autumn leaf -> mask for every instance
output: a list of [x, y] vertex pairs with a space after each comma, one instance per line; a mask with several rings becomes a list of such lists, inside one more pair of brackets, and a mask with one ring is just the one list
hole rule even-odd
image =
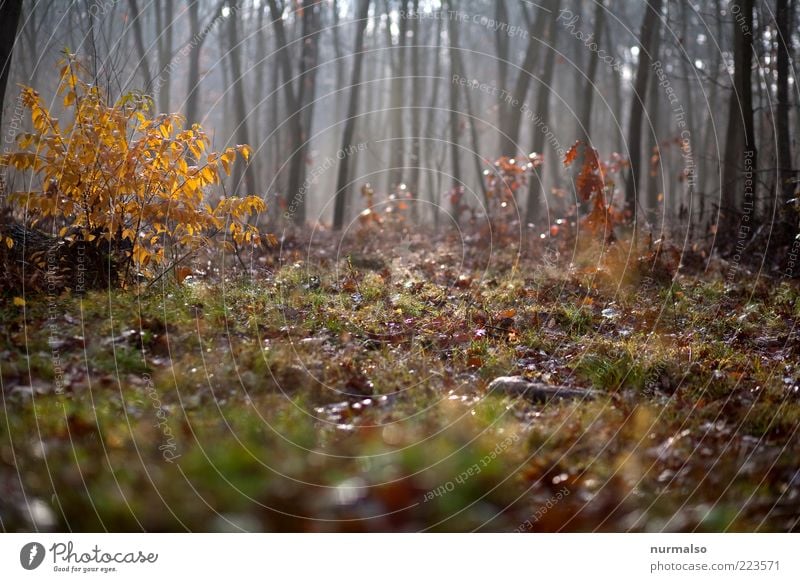
[[176, 267], [175, 273], [176, 281], [180, 284], [184, 282], [187, 277], [192, 276], [193, 272], [190, 267], [182, 266]]

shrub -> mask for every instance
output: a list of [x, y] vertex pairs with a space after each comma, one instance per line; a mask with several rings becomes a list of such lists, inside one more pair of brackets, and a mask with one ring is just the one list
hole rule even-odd
[[[173, 266], [179, 255], [211, 243], [222, 232], [222, 244], [227, 248], [263, 242], [257, 227], [246, 223], [249, 216], [266, 210], [264, 202], [256, 196], [222, 198], [212, 207], [206, 196], [207, 188], [220, 184], [240, 155], [247, 162], [252, 151], [248, 145], [238, 145], [217, 153], [206, 151], [210, 141], [199, 125], [183, 128], [183, 118], [177, 114], [151, 115], [152, 99], [132, 92], [113, 102], [103, 89], [84, 80], [86, 70], [70, 55], [61, 63], [59, 92], [69, 122], [62, 125], [43, 104], [37, 91], [23, 86], [21, 100], [29, 114], [34, 132], [18, 136], [19, 151], [0, 156], [0, 165], [33, 174], [35, 189], [10, 194], [11, 203], [25, 208], [34, 225], [49, 219], [50, 227], [69, 244], [91, 244], [122, 257], [116, 264], [123, 285], [131, 268], [148, 277]], [[10, 249], [15, 241], [6, 234], [3, 241]], [[265, 242], [275, 242], [270, 235]]]

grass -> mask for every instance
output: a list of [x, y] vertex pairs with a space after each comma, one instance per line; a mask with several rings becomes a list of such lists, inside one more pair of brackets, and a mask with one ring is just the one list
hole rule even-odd
[[[754, 531], [789, 531], [798, 529], [800, 393], [797, 334], [798, 285], [741, 280], [733, 286], [717, 279], [682, 273], [673, 283], [643, 285], [640, 273], [616, 277], [613, 262], [595, 274], [587, 258], [579, 269], [541, 267], [534, 259], [519, 261], [510, 248], [487, 257], [482, 249], [467, 249], [464, 265], [454, 270], [449, 258], [463, 256], [444, 239], [434, 247], [394, 261], [389, 249], [372, 251], [377, 261], [298, 261], [247, 277], [210, 278], [181, 285], [166, 283], [142, 295], [134, 291], [28, 299], [25, 308], [3, 304], [0, 370], [4, 406], [0, 435], [0, 522], [6, 531], [35, 529], [112, 530], [417, 531], [513, 531], [565, 486], [570, 493], [533, 524], [532, 531]], [[493, 377], [515, 374], [552, 384], [592, 388], [609, 393], [608, 400], [538, 404], [485, 392]], [[41, 500], [50, 512], [31, 521], [25, 501]]]

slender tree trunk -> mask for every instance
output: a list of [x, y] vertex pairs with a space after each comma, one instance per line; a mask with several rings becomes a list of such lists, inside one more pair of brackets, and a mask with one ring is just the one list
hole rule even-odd
[[142, 16], [138, 7], [137, 0], [128, 0], [129, 6], [131, 12], [130, 16], [134, 35], [134, 40], [139, 60], [136, 67], [141, 70], [144, 81], [144, 92], [148, 92], [152, 90], [153, 86], [153, 80], [148, 63], [146, 48], [145, 46], [141, 20]]
[[[613, 102], [613, 109], [619, 117], [619, 121], [615, 124], [613, 116], [609, 125], [613, 128], [614, 142], [614, 148], [617, 153], [622, 154], [625, 148], [624, 139], [623, 108], [622, 74], [615, 66], [611, 73], [612, 96]], [[610, 38], [610, 33], [606, 37], [606, 50], [608, 54], [613, 54], [613, 44]]]
[[793, 197], [795, 186], [792, 182], [792, 158], [790, 132], [789, 70], [792, 57], [792, 49], [791, 36], [793, 32], [793, 20], [792, 7], [789, 0], [777, 0], [776, 13], [776, 19], [778, 36], [777, 41], [777, 85], [776, 96], [777, 100], [776, 113], [778, 178], [778, 190], [776, 198], [787, 211], [789, 202]]
[[[423, 88], [420, 65], [420, 56], [421, 46], [419, 19], [414, 17], [412, 24], [412, 32], [413, 44], [410, 48], [411, 52], [412, 86], [411, 139], [409, 189], [413, 196], [411, 212], [415, 222], [419, 217], [419, 208], [416, 201], [419, 197], [421, 165], [421, 120], [422, 92]], [[413, 0], [412, 9], [415, 14], [419, 14], [419, 0]]]
[[[555, 62], [557, 39], [557, 25], [556, 21], [559, 4], [557, 0], [553, 6], [552, 13], [548, 15], [547, 47], [542, 77], [538, 92], [535, 110], [538, 120], [532, 127], [532, 151], [542, 155], [545, 147], [546, 131], [550, 123], [550, 105]], [[526, 224], [534, 223], [539, 219], [541, 202], [544, 196], [543, 181], [543, 169], [537, 166], [533, 170], [529, 183], [528, 198], [526, 208]], [[554, 150], [553, 155], [557, 155]]]
[[[4, 103], [10, 68], [13, 49], [16, 39], [17, 29], [21, 11], [22, 0], [0, 0], [0, 98]], [[2, 107], [0, 104], [0, 127], [2, 127]], [[9, 144], [2, 144], [4, 147]], [[5, 184], [0, 184], [1, 188]]]
[[[426, 160], [432, 160], [436, 150], [433, 140], [435, 134], [434, 127], [436, 119], [436, 113], [439, 106], [439, 98], [440, 80], [442, 65], [442, 41], [443, 19], [437, 19], [435, 34], [436, 41], [432, 77], [433, 86], [428, 107], [424, 132], [426, 140]], [[440, 194], [439, 187], [441, 176], [439, 172], [429, 172], [429, 193], [428, 198], [430, 202], [435, 225], [438, 226], [439, 214], [439, 208], [438, 199]]]
[[[728, 130], [726, 138], [725, 164], [721, 198], [722, 202], [722, 222], [725, 232], [729, 234], [739, 230], [734, 223], [739, 209], [750, 216], [754, 208], [754, 195], [755, 173], [757, 166], [757, 154], [754, 129], [754, 118], [752, 100], [752, 82], [751, 75], [753, 51], [753, 20], [754, 0], [733, 0], [730, 12], [742, 15], [733, 20], [734, 34], [734, 83], [732, 88], [729, 107]], [[739, 182], [743, 182], [742, 196], [739, 195]]]
[[[333, 45], [336, 62], [335, 67], [337, 80], [343, 80], [345, 76], [344, 62], [341, 39], [340, 20], [339, 13], [341, 0], [333, 0], [332, 5], [332, 13], [333, 24], [332, 29]], [[341, 114], [343, 105], [343, 91], [337, 91], [335, 99], [336, 115], [337, 118]]]
[[159, 87], [158, 100], [160, 112], [170, 112], [171, 90], [171, 63], [173, 51], [173, 31], [172, 27], [174, 15], [174, 5], [172, 0], [164, 2], [159, 0], [154, 6], [156, 13], [156, 26], [158, 37], [157, 45], [159, 64]]
[[629, 122], [628, 143], [630, 159], [630, 168], [627, 176], [625, 194], [626, 209], [630, 214], [635, 224], [636, 220], [638, 201], [638, 191], [641, 172], [641, 147], [643, 111], [652, 61], [652, 51], [660, 23], [662, 0], [647, 0], [647, 4], [640, 33], [640, 43], [639, 60], [634, 90], [631, 100], [631, 105]]
[[541, 39], [549, 15], [554, 14], [557, 0], [543, 0], [543, 8], [535, 20], [535, 24], [531, 27], [525, 57], [517, 77], [514, 90], [504, 101], [501, 111], [505, 109], [506, 121], [505, 127], [501, 127], [503, 134], [501, 138], [501, 150], [504, 156], [514, 157], [518, 155], [523, 105], [527, 97], [532, 79], [534, 66], [538, 59]]
[[372, 57], [366, 60], [364, 72], [364, 81], [367, 88], [365, 98], [365, 110], [377, 118], [379, 113], [375, 112], [378, 95], [378, 88], [376, 84], [372, 83], [378, 76], [378, 72], [379, 62], [377, 48], [379, 44], [378, 36], [376, 31], [380, 20], [376, 3], [376, 8], [372, 19], [373, 25], [373, 32], [370, 36], [368, 46], [365, 38], [365, 46]]
[[302, 85], [296, 93], [292, 83], [293, 75], [286, 33], [283, 21], [282, 9], [279, 8], [276, 0], [268, 0], [277, 44], [279, 48], [277, 56], [283, 79], [283, 84], [288, 116], [288, 130], [291, 136], [289, 147], [290, 156], [287, 195], [289, 199], [287, 212], [296, 224], [304, 225], [306, 217], [306, 192], [301, 191], [304, 172], [306, 149], [306, 140], [301, 112], [302, 104], [301, 99]]
[[[268, 110], [268, 127], [271, 137], [269, 143], [269, 168], [270, 176], [274, 176], [275, 192], [281, 194], [286, 202], [286, 182], [284, 174], [280, 173], [281, 159], [281, 151], [284, 135], [284, 130], [280, 123], [281, 98], [280, 89], [281, 70], [279, 66], [272, 66], [270, 73], [270, 90], [271, 100]], [[276, 47], [274, 51], [278, 52], [280, 48]]]
[[316, 82], [319, 59], [319, 35], [321, 27], [321, 8], [318, 0], [304, 0], [303, 17], [303, 42], [301, 74], [299, 81], [300, 85], [299, 99], [303, 113], [303, 125], [309, 140], [313, 121], [316, 91]]
[[200, 0], [188, 0], [188, 12], [190, 31], [191, 36], [190, 43], [187, 84], [188, 87], [185, 108], [185, 113], [187, 125], [191, 125], [199, 122], [198, 104], [199, 98], [200, 68], [200, 58], [202, 42], [200, 29], [199, 10]]
[[[464, 88], [464, 98], [466, 118], [466, 122], [469, 127], [469, 134], [476, 180], [476, 189], [480, 190], [485, 205], [488, 211], [489, 203], [488, 194], [484, 185], [483, 164], [480, 154], [480, 146], [475, 114], [472, 103], [472, 89], [468, 86]], [[458, 23], [451, 23], [449, 30], [449, 34], [451, 41], [451, 58], [453, 62], [454, 75], [456, 75], [460, 78], [464, 78], [466, 70], [463, 61], [462, 55], [460, 50], [453, 50], [454, 46], [460, 48], [459, 31]]]
[[370, 0], [360, 0], [356, 17], [356, 37], [354, 47], [354, 59], [349, 91], [349, 99], [347, 116], [343, 133], [340, 151], [344, 153], [339, 162], [334, 208], [334, 217], [333, 226], [334, 230], [340, 230], [344, 227], [346, 205], [351, 188], [350, 181], [350, 156], [348, 152], [353, 145], [353, 141], [359, 109], [360, 88], [364, 53], [364, 37], [368, 19]]
[[[722, 62], [722, 54], [713, 43], [708, 43], [712, 64], [710, 68], [713, 81], [710, 86], [708, 105], [708, 115], [704, 130], [703, 141], [703, 148], [700, 154], [700, 166], [699, 179], [700, 189], [698, 219], [698, 223], [702, 224], [705, 219], [708, 202], [709, 186], [719, 182], [720, 172], [720, 153], [714, 139], [717, 134], [717, 127], [715, 123], [714, 115], [718, 108], [718, 96], [719, 92], [717, 80]], [[722, 38], [723, 30], [721, 18], [716, 18], [716, 38]], [[720, 15], [721, 7], [721, 0], [715, 0], [715, 13]]]
[[[292, 185], [292, 191], [299, 192], [304, 184], [306, 173], [306, 165], [309, 155], [316, 91], [317, 66], [319, 61], [320, 5], [319, 0], [303, 0], [303, 24], [301, 33], [304, 40], [302, 44], [298, 97], [298, 104], [302, 118], [301, 124], [303, 129], [297, 155], [293, 160], [292, 173], [289, 180]], [[307, 200], [303, 200], [303, 224], [307, 214]]]
[[[451, 82], [449, 93], [449, 107], [451, 163], [452, 185], [453, 190], [462, 189], [461, 169], [460, 160], [461, 153], [459, 143], [460, 128], [459, 123], [459, 92], [456, 83]], [[451, 79], [459, 72], [457, 59], [455, 57], [455, 53], [459, 48], [456, 41], [458, 24], [454, 24], [450, 19], [448, 29], [449, 52], [450, 68], [450, 75]], [[448, 0], [448, 6], [453, 10], [453, 0]]]
[[[489, 205], [489, 200], [483, 178], [483, 167], [482, 160], [480, 156], [480, 147], [475, 115], [472, 103], [472, 89], [465, 87], [464, 96], [466, 111], [467, 121], [469, 128], [470, 141], [472, 149], [472, 155], [477, 182], [476, 188], [480, 190], [487, 209]], [[461, 54], [456, 50], [452, 56], [455, 62], [459, 77], [463, 77], [465, 69], [463, 63]], [[453, 31], [453, 40], [458, 47], [458, 41], [457, 32]]]
[[[405, 65], [407, 58], [406, 49], [409, 18], [401, 18], [399, 24], [399, 40], [397, 50], [397, 56], [393, 59], [393, 72], [391, 84], [390, 110], [391, 120], [391, 139], [390, 143], [391, 151], [388, 191], [393, 192], [403, 181], [405, 158], [405, 144], [403, 132], [403, 118], [405, 99]], [[401, 10], [404, 14], [408, 12], [408, 6], [409, 0], [401, 0]]]
[[[584, 141], [590, 144], [591, 140], [591, 124], [593, 97], [597, 89], [595, 83], [599, 61], [599, 51], [592, 51], [586, 76], [586, 80], [583, 93], [581, 96], [582, 102], [582, 106], [579, 118]], [[603, 1], [598, 0], [595, 5], [594, 26], [595, 30], [593, 42], [600, 46], [603, 39], [603, 34], [605, 27], [605, 17], [606, 9]]]
[[[254, 17], [256, 24], [256, 56], [254, 65], [255, 73], [255, 90], [256, 110], [253, 115], [255, 122], [253, 137], [254, 143], [262, 145], [264, 132], [269, 127], [268, 123], [262, 125], [261, 118], [262, 113], [266, 108], [264, 103], [265, 91], [265, 72], [267, 68], [266, 62], [267, 52], [267, 36], [264, 30], [264, 14], [266, 9], [263, 4], [256, 6], [254, 3], [253, 8], [255, 12]], [[266, 164], [258, 164], [263, 167]], [[266, 114], [264, 118], [266, 122]], [[263, 158], [259, 154], [259, 158]]]
[[[689, 40], [688, 25], [691, 14], [687, 3], [680, 3], [681, 9], [680, 15], [681, 25], [681, 43], [683, 50], [679, 56], [684, 84], [684, 96], [688, 107], [684, 107], [686, 116], [686, 128], [689, 132], [688, 150], [681, 152], [681, 166], [691, 174], [683, 176], [686, 185], [685, 194], [681, 192], [681, 196], [675, 196], [679, 205], [679, 216], [682, 220], [686, 218], [692, 219], [690, 213], [692, 209], [696, 179], [697, 167], [695, 163], [696, 149], [695, 145], [699, 142], [699, 131], [697, 131], [692, 85], [693, 68], [687, 49]], [[674, 192], [678, 193], [680, 189], [676, 187]]]
[[[646, 107], [648, 122], [645, 129], [647, 135], [646, 146], [646, 156], [642, 167], [647, 176], [646, 183], [646, 193], [647, 199], [644, 209], [649, 222], [654, 225], [657, 219], [658, 195], [664, 183], [657, 178], [665, 173], [664, 168], [665, 160], [659, 144], [659, 138], [662, 134], [662, 127], [660, 121], [661, 110], [660, 89], [656, 78], [652, 74], [648, 80], [649, 88]], [[661, 26], [657, 25], [653, 33], [652, 47], [650, 51], [652, 61], [656, 62], [660, 58], [661, 36]], [[657, 166], [652, 165], [652, 156], [659, 156]], [[663, 208], [667, 208], [667, 200], [665, 199]], [[685, 102], [691, 105], [691, 99]]]
[[[647, 155], [645, 167], [647, 172], [646, 188], [647, 202], [644, 209], [649, 223], [655, 227], [658, 220], [658, 196], [662, 182], [658, 177], [665, 174], [664, 165], [666, 161], [663, 156], [666, 152], [662, 151], [658, 139], [661, 134], [660, 113], [660, 90], [659, 85], [655, 78], [651, 78], [649, 85], [648, 105], [647, 111], [650, 122], [647, 131]], [[652, 165], [652, 156], [659, 156], [657, 165]], [[658, 52], [654, 48], [653, 56], [657, 59]], [[663, 209], [667, 208], [667, 201], [664, 199]]]
[[[498, 88], [502, 90], [508, 90], [508, 74], [511, 39], [505, 31], [498, 27], [495, 33], [495, 43], [497, 59], [497, 64]], [[502, 97], [502, 93], [497, 96], [498, 118], [498, 122], [497, 126], [502, 129], [508, 127], [508, 109]], [[506, 0], [496, 0], [495, 5], [495, 21], [501, 23], [509, 22], [509, 16], [507, 2]], [[505, 147], [502, 136], [499, 136], [500, 140], [497, 147], [501, 150]]]
[[[234, 103], [236, 140], [240, 144], [250, 144], [247, 120], [248, 112], [245, 99], [242, 73], [241, 50], [242, 45], [239, 40], [238, 27], [240, 19], [238, 13], [236, 0], [230, 0], [230, 13], [227, 19], [228, 23], [228, 54], [232, 78], [232, 94]], [[253, 171], [249, 163], [245, 163], [244, 170], [242, 170], [241, 162], [236, 162], [235, 167], [234, 180], [235, 188], [238, 189], [244, 173], [244, 179], [247, 190], [246, 195], [256, 194], [256, 183]]]

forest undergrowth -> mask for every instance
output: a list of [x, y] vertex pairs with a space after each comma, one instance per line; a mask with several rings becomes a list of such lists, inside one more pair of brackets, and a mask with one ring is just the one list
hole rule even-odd
[[[4, 416], [0, 429], [0, 514], [3, 529], [316, 531], [797, 531], [800, 507], [800, 365], [796, 324], [800, 311], [797, 283], [749, 273], [745, 267], [645, 240], [635, 249], [621, 240], [578, 252], [549, 241], [483, 243], [467, 234], [435, 235], [405, 230], [374, 237], [354, 235], [342, 242], [332, 232], [282, 237], [278, 247], [225, 258], [146, 286], [14, 299], [3, 304], [0, 368]], [[521, 376], [546, 385], [597, 389], [599, 397], [542, 402], [488, 390], [489, 383], [499, 376]]]

